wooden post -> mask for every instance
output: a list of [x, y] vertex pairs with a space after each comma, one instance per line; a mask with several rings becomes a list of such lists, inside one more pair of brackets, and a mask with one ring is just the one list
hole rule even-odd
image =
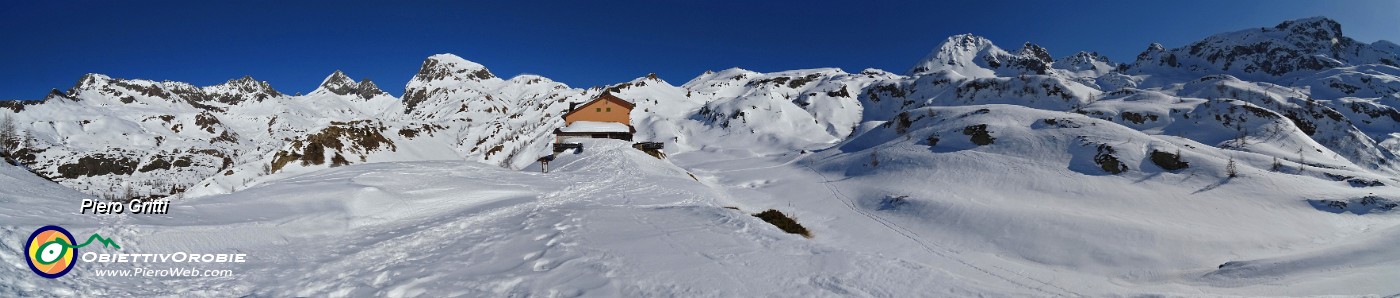
[[554, 155], [548, 155], [537, 159], [540, 163], [541, 167], [541, 172], [544, 173], [548, 173], [549, 171], [549, 162], [553, 160]]

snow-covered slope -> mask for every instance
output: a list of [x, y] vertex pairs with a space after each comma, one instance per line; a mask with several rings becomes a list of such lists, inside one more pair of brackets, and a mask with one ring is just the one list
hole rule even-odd
[[[857, 251], [874, 252], [994, 285], [998, 292], [1032, 296], [1195, 295], [1327, 295], [1390, 294], [1400, 290], [1387, 281], [1397, 277], [1389, 237], [1400, 228], [1395, 212], [1359, 215], [1332, 209], [1320, 201], [1349, 202], [1377, 194], [1392, 202], [1398, 193], [1393, 178], [1357, 170], [1319, 168], [1287, 161], [1275, 170], [1269, 155], [1219, 148], [1177, 136], [1147, 134], [1109, 121], [1072, 113], [1036, 110], [1009, 104], [921, 108], [909, 112], [914, 120], [876, 125], [833, 149], [812, 154], [733, 159], [719, 154], [692, 153], [675, 156], [675, 160], [704, 180], [726, 187], [744, 209], [778, 208], [795, 214], [822, 242]], [[1337, 177], [1382, 181], [1386, 186], [1360, 186]], [[1239, 176], [1227, 175], [1232, 163]]]
[[[740, 158], [698, 150], [675, 157], [681, 168], [609, 139], [585, 143], [583, 152], [561, 154], [548, 175], [469, 162], [405, 162], [353, 165], [271, 181], [234, 193], [178, 201], [172, 215], [104, 217], [57, 212], [5, 222], [0, 237], [22, 237], [28, 227], [59, 221], [78, 233], [99, 233], [120, 240], [125, 253], [163, 253], [173, 251], [235, 251], [249, 254], [249, 263], [206, 265], [199, 269], [232, 269], [238, 278], [208, 277], [165, 279], [96, 276], [97, 270], [134, 268], [130, 263], [88, 263], [61, 279], [38, 279], [19, 266], [0, 271], [0, 279], [16, 281], [0, 289], [5, 295], [360, 296], [491, 296], [564, 294], [590, 296], [919, 296], [924, 294], [1038, 296], [1167, 295], [1296, 295], [1393, 293], [1396, 266], [1390, 248], [1397, 221], [1393, 214], [1362, 216], [1318, 211], [1306, 199], [1339, 199], [1391, 189], [1357, 189], [1344, 183], [1291, 174], [1298, 165], [1270, 173], [1264, 155], [1235, 153], [1179, 138], [1152, 136], [1088, 116], [1005, 105], [934, 107], [910, 111], [926, 116], [904, 128], [877, 126], [823, 153]], [[791, 214], [815, 233], [811, 239], [782, 232], [748, 214], [769, 208]], [[1169, 172], [1146, 161], [1141, 150], [1176, 150], [1191, 167]], [[15, 203], [38, 206], [71, 206], [71, 196], [50, 195]], [[1115, 156], [1129, 171], [1110, 176], [1095, 162], [1104, 154]], [[980, 147], [965, 128], [981, 125], [994, 142]], [[1240, 178], [1222, 175], [1230, 156], [1242, 165]], [[18, 260], [17, 248], [5, 246], [0, 256]], [[932, 146], [927, 139], [905, 136], [944, 136]], [[1042, 160], [1018, 156], [1059, 156]], [[25, 183], [43, 184], [31, 176]]]
[[[607, 140], [585, 143], [584, 153], [562, 157], [549, 175], [517, 171], [471, 162], [420, 162], [353, 165], [263, 184], [234, 194], [184, 200], [171, 217], [123, 217], [102, 226], [71, 224], [69, 230], [100, 233], [119, 240], [125, 253], [163, 252], [175, 249], [194, 251], [237, 251], [249, 254], [247, 263], [205, 267], [234, 270], [238, 278], [191, 278], [176, 280], [96, 276], [96, 270], [130, 268], [130, 263], [87, 263], [61, 279], [30, 278], [26, 268], [7, 266], [0, 279], [15, 281], [0, 289], [2, 295], [221, 296], [637, 296], [830, 296], [843, 290], [904, 295], [932, 292], [992, 292], [994, 288], [945, 283], [958, 277], [876, 254], [840, 250], [785, 233], [741, 211], [726, 209], [727, 199], [675, 166], [632, 149], [627, 142]], [[46, 221], [24, 219], [6, 222], [3, 237], [22, 237], [20, 229]], [[75, 220], [84, 216], [63, 213], [44, 220]], [[7, 246], [2, 257], [16, 259], [16, 249]], [[141, 287], [119, 286], [134, 282], [147, 283]], [[855, 268], [885, 268], [865, 273]]]

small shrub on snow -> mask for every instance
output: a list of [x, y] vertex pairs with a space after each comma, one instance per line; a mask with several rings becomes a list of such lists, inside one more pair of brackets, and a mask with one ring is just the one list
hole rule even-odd
[[777, 227], [783, 231], [788, 233], [801, 235], [807, 238], [811, 238], [812, 237], [809, 231], [804, 227], [791, 218], [777, 210], [773, 209], [769, 209], [769, 210], [759, 213], [753, 215]]
[[1095, 163], [1099, 165], [1104, 171], [1113, 174], [1120, 174], [1127, 171], [1128, 167], [1112, 154], [1117, 153], [1114, 148], [1105, 144], [1100, 144], [1097, 148], [1097, 152], [1094, 158]]
[[1188, 168], [1190, 163], [1182, 161], [1179, 153], [1171, 153], [1154, 150], [1150, 156], [1151, 161], [1158, 166], [1169, 171], [1173, 171]]
[[980, 124], [978, 125], [969, 126], [963, 129], [963, 134], [970, 136], [971, 142], [980, 146], [994, 144], [995, 138], [990, 136], [986, 124]]
[[1226, 169], [1226, 173], [1227, 177], [1232, 178], [1238, 177], [1239, 175], [1237, 167], [1237, 162], [1231, 156], [1227, 162]]
[[910, 203], [907, 200], [908, 196], [896, 196], [892, 197], [886, 197], [880, 201], [880, 205], [876, 210], [894, 210], [899, 209]]

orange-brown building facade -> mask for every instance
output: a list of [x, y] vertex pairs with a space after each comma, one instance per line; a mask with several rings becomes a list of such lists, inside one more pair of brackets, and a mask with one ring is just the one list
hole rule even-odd
[[567, 113], [563, 116], [566, 122], [566, 126], [570, 125], [577, 121], [613, 122], [631, 125], [630, 118], [630, 113], [634, 105], [609, 93], [604, 93], [594, 100], [584, 104]]

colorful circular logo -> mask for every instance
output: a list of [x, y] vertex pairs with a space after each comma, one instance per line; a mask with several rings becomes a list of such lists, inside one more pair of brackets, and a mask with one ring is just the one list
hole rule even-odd
[[58, 278], [68, 273], [74, 266], [77, 261], [75, 257], [77, 253], [73, 236], [66, 230], [57, 226], [46, 226], [36, 230], [25, 243], [25, 250], [27, 254], [27, 262], [31, 270], [42, 277], [51, 278]]

